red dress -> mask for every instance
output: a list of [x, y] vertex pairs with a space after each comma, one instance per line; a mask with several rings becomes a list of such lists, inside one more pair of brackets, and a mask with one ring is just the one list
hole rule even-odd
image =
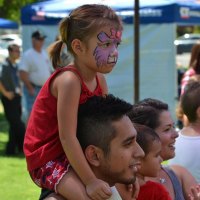
[[95, 95], [102, 95], [102, 90], [99, 83], [98, 77], [96, 75], [97, 86], [94, 92], [89, 91], [77, 69], [72, 66], [68, 66], [66, 67], [60, 68], [53, 73], [45, 83], [37, 97], [32, 110], [27, 127], [24, 143], [24, 152], [26, 157], [27, 165], [28, 170], [31, 171], [41, 167], [50, 161], [55, 159], [65, 154], [60, 141], [58, 132], [57, 111], [57, 100], [50, 92], [50, 84], [53, 79], [61, 72], [66, 71], [73, 71], [80, 79], [82, 87], [79, 104], [83, 103], [89, 98]]
[[156, 182], [148, 181], [147, 180], [146, 184], [142, 185], [140, 188], [139, 196], [138, 196], [137, 200], [172, 200], [169, 194], [165, 188], [164, 187], [164, 186]]

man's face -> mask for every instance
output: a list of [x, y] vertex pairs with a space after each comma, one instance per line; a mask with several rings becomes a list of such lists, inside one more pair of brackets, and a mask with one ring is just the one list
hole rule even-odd
[[44, 39], [42, 38], [32, 38], [32, 41], [34, 48], [38, 49], [42, 49], [42, 48], [44, 44]]
[[144, 156], [144, 152], [143, 151], [136, 141], [136, 136], [137, 134], [135, 128], [134, 128], [132, 123], [128, 117], [124, 116], [123, 118], [118, 121], [114, 122], [113, 125], [116, 131], [116, 137], [111, 141], [110, 146], [110, 152], [106, 156], [104, 155], [100, 162], [101, 162], [99, 167], [100, 173], [101, 178], [108, 182], [110, 185], [114, 185], [116, 183], [120, 183], [129, 184], [134, 182], [135, 180], [136, 174], [141, 165], [140, 163], [140, 159]]
[[14, 60], [15, 60], [19, 59], [20, 55], [20, 48], [18, 46], [14, 46], [10, 52], [10, 57]]

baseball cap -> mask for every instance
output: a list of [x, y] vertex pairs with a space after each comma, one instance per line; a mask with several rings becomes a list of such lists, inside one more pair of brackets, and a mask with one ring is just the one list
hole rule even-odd
[[38, 30], [32, 33], [32, 38], [41, 39], [45, 39], [47, 36], [42, 33], [42, 32]]

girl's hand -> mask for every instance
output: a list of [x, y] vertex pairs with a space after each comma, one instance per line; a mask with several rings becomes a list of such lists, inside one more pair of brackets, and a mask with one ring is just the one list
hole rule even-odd
[[200, 200], [200, 185], [196, 185], [196, 186], [191, 187], [191, 194], [189, 194], [189, 199], [192, 200]]
[[136, 178], [135, 183], [133, 185], [133, 197], [132, 195], [133, 199], [137, 199], [139, 194], [140, 189], [140, 185], [138, 179], [139, 178]]
[[127, 185], [123, 184], [118, 184], [120, 183], [115, 184], [116, 187], [119, 193], [123, 200], [134, 200], [138, 198], [139, 190], [140, 190], [140, 186], [138, 180], [138, 179], [137, 177], [135, 183]]
[[131, 184], [127, 185], [127, 190], [132, 193], [131, 198], [131, 200], [133, 200], [137, 199], [138, 195], [139, 195], [140, 187], [137, 177], [136, 180], [134, 184]]
[[95, 179], [86, 186], [86, 191], [89, 197], [94, 200], [101, 200], [108, 199], [112, 194], [110, 186], [105, 182], [99, 179]]

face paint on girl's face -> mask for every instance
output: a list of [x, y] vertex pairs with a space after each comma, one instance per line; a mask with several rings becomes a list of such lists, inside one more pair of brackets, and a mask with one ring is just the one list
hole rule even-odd
[[111, 33], [110, 36], [108, 35], [104, 32], [100, 32], [97, 36], [98, 40], [100, 41], [95, 49], [93, 54], [95, 57], [97, 64], [98, 67], [100, 67], [107, 64], [116, 64], [118, 57], [118, 52], [117, 48], [121, 41], [121, 38], [122, 32], [114, 29], [110, 29]]

